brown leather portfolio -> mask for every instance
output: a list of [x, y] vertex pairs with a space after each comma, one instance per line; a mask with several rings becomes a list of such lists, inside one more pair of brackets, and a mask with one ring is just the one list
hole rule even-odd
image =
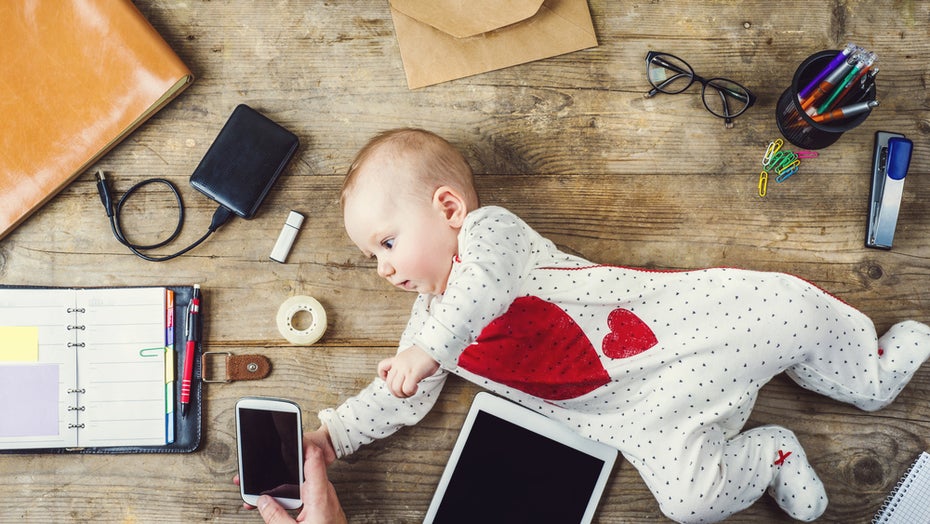
[[193, 78], [191, 72], [129, 0], [17, 0], [0, 2], [0, 239], [7, 234], [190, 84]]

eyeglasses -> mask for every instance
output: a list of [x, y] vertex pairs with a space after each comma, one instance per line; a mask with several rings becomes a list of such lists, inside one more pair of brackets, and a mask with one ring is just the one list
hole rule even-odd
[[649, 98], [660, 92], [667, 94], [678, 94], [686, 90], [697, 80], [702, 84], [702, 100], [707, 110], [716, 116], [725, 119], [726, 128], [733, 128], [732, 119], [738, 116], [755, 103], [755, 97], [747, 88], [729, 79], [719, 78], [705, 79], [695, 74], [690, 65], [674, 55], [650, 51], [646, 57], [646, 71], [648, 80], [654, 88], [643, 96]]

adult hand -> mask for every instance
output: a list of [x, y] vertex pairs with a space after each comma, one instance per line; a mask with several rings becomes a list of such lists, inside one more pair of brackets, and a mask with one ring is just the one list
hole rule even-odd
[[[262, 495], [257, 502], [259, 512], [266, 524], [283, 524], [301, 522], [312, 524], [343, 524], [347, 522], [346, 518], [333, 486], [326, 473], [327, 457], [323, 449], [314, 444], [312, 440], [305, 438], [305, 461], [304, 466], [305, 480], [301, 487], [300, 491], [303, 508], [295, 519], [269, 495]], [[239, 483], [238, 474], [233, 478], [235, 485]]]

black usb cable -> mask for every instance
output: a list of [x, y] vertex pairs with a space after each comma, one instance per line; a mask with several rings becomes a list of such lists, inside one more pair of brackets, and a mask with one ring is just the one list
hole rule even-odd
[[[229, 220], [233, 215], [232, 211], [221, 205], [215, 210], [208, 230], [203, 236], [187, 247], [171, 255], [159, 256], [151, 256], [142, 252], [162, 247], [174, 241], [182, 230], [184, 219], [184, 209], [179, 191], [173, 183], [163, 178], [153, 178], [144, 180], [134, 185], [117, 201], [115, 207], [107, 180], [102, 170], [96, 172], [97, 189], [111, 226], [111, 230], [118, 241], [139, 257], [147, 261], [158, 262], [170, 260], [188, 252], [199, 245], [215, 231]], [[120, 216], [123, 206], [132, 194], [146, 185], [156, 183], [167, 185], [174, 195], [178, 206], [178, 221], [175, 230], [166, 240], [150, 245], [140, 245], [127, 241], [120, 224]]]

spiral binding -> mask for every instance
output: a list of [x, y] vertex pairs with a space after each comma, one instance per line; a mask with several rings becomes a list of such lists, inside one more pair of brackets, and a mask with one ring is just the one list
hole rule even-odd
[[[84, 314], [87, 310], [82, 307], [69, 307], [66, 312], [76, 314]], [[82, 331], [86, 330], [86, 325], [76, 324], [68, 325], [65, 328], [69, 331], [77, 330]], [[74, 387], [67, 390], [68, 394], [78, 395], [87, 393], [85, 389]], [[67, 344], [67, 348], [83, 348], [87, 346], [84, 342], [69, 342]], [[68, 406], [67, 409], [70, 412], [81, 412], [85, 411], [85, 406]], [[68, 423], [68, 429], [83, 429], [86, 425], [83, 423]]]
[[890, 522], [901, 500], [906, 494], [910, 486], [914, 481], [913, 476], [922, 468], [926, 466], [930, 455], [922, 453], [910, 466], [888, 495], [872, 520], [870, 524], [878, 524]]

